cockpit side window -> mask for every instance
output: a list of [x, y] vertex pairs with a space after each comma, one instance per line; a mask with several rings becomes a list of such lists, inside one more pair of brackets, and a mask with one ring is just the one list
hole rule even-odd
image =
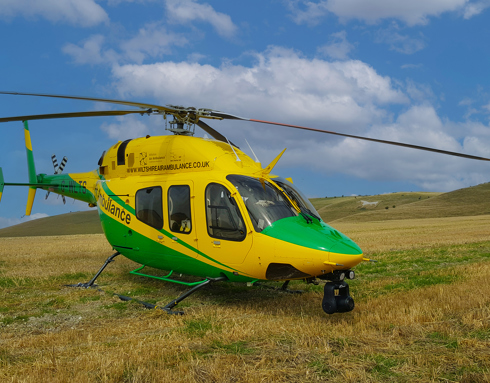
[[187, 185], [177, 185], [169, 187], [168, 194], [169, 225], [171, 231], [185, 234], [189, 234], [192, 230], [190, 196], [190, 187]]
[[162, 187], [148, 187], [150, 188], [141, 189], [136, 192], [135, 199], [135, 211], [137, 219], [154, 228], [160, 230], [163, 228], [163, 218], [162, 195]]
[[206, 187], [205, 195], [206, 201], [206, 213], [208, 233], [211, 237], [221, 239], [236, 241], [241, 241], [245, 239], [246, 235], [246, 228], [242, 216], [235, 200], [227, 188], [220, 184], [212, 183]]

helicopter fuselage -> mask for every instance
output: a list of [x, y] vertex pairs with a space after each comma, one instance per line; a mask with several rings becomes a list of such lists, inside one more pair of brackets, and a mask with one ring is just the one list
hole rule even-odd
[[[84, 201], [93, 206], [97, 206], [103, 230], [110, 244], [124, 256], [143, 265], [190, 275], [214, 278], [224, 276], [230, 281], [249, 282], [260, 280], [287, 280], [320, 277], [336, 270], [348, 270], [363, 260], [362, 252], [354, 242], [322, 221], [309, 203], [293, 185], [286, 180], [273, 176], [239, 149], [219, 141], [178, 135], [140, 138], [117, 143], [104, 153], [99, 162], [99, 168], [94, 172], [52, 176], [40, 175], [37, 180], [51, 183], [46, 189]], [[308, 212], [298, 208], [301, 203]]]

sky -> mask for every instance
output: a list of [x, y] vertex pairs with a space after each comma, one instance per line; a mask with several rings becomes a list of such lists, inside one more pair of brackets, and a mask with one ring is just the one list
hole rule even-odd
[[[315, 0], [225, 1], [171, 0], [0, 0], [0, 90], [7, 91], [61, 94], [209, 108], [249, 118], [276, 121], [490, 157], [490, 43], [490, 0]], [[449, 191], [489, 181], [489, 163], [310, 132], [238, 121], [211, 121], [211, 125], [248, 153], [248, 141], [264, 167], [286, 147], [286, 151], [273, 172], [292, 179], [309, 197], [380, 194], [401, 191]], [[101, 153], [117, 141], [144, 135], [166, 134], [160, 116], [127, 116], [34, 121], [29, 123], [37, 173], [53, 173], [51, 154], [69, 158], [64, 172], [81, 172], [95, 169]], [[44, 191], [38, 191], [31, 217], [24, 217], [27, 188], [5, 187], [0, 207], [0, 228], [30, 219], [88, 209], [86, 204], [68, 199], [66, 205], [52, 193], [46, 200]], [[0, 117], [21, 115], [114, 109], [118, 107], [94, 102], [0, 95]], [[22, 122], [0, 123], [0, 162], [6, 182], [28, 182]]]

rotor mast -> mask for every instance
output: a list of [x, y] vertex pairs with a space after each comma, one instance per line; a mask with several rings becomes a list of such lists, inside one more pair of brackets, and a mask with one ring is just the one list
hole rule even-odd
[[217, 117], [212, 115], [213, 110], [204, 108], [198, 109], [191, 107], [186, 108], [182, 106], [167, 105], [168, 109], [164, 111], [159, 112], [159, 114], [163, 114], [164, 119], [166, 120], [168, 115], [173, 116], [173, 120], [166, 123], [165, 130], [169, 131], [176, 135], [180, 135], [193, 136], [195, 133], [195, 125], [199, 123], [199, 118], [224, 119], [221, 117]]

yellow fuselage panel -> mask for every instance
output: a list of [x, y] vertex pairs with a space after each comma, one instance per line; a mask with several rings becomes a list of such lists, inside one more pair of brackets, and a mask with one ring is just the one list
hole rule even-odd
[[119, 142], [110, 148], [105, 154], [100, 169], [101, 174], [107, 179], [121, 177], [149, 175], [159, 175], [207, 172], [220, 170], [234, 173], [234, 169], [243, 170], [247, 173], [254, 173], [261, 170], [260, 164], [256, 163], [240, 150], [220, 141], [210, 140], [186, 136], [159, 136], [155, 137], [140, 138], [129, 141]]

